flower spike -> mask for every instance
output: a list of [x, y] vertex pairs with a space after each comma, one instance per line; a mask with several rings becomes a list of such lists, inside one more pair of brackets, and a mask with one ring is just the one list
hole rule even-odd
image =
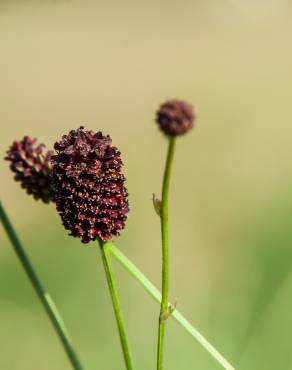
[[41, 199], [44, 203], [48, 203], [54, 200], [54, 190], [52, 186], [51, 175], [51, 168], [50, 159], [53, 153], [52, 151], [47, 151], [44, 144], [38, 144], [36, 139], [33, 139], [28, 136], [24, 136], [22, 140], [13, 142], [13, 143], [7, 152], [5, 159], [10, 161], [10, 168], [15, 174], [15, 180], [21, 183], [21, 186], [31, 195], [37, 200]]
[[125, 178], [121, 171], [123, 164], [118, 149], [112, 145], [111, 138], [99, 132], [88, 131], [82, 126], [76, 130], [70, 131], [68, 135], [64, 135], [60, 141], [56, 142], [54, 147], [57, 153], [52, 158], [54, 184], [56, 191], [56, 201], [57, 209], [62, 219], [64, 227], [71, 231], [71, 235], [78, 237], [85, 243], [99, 238], [104, 241], [109, 240], [118, 235], [124, 227], [129, 209], [128, 202], [128, 194], [124, 184]]

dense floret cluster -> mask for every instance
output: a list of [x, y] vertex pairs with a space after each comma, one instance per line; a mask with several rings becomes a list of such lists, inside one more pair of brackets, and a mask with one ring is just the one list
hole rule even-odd
[[13, 142], [13, 143], [7, 152], [5, 159], [10, 161], [10, 168], [15, 174], [14, 179], [18, 181], [25, 190], [37, 200], [41, 199], [43, 202], [48, 203], [54, 200], [54, 189], [52, 188], [50, 159], [52, 155], [53, 151], [47, 151], [44, 144], [38, 144], [36, 139], [33, 139], [26, 135], [22, 140]]
[[123, 164], [118, 149], [112, 145], [111, 138], [99, 132], [87, 131], [82, 127], [71, 131], [55, 144], [56, 155], [52, 156], [53, 176], [56, 193], [55, 195], [57, 208], [66, 229], [70, 230], [72, 236], [79, 237], [85, 243], [97, 239], [108, 240], [119, 234], [124, 227], [129, 209], [128, 202], [128, 194], [124, 184], [125, 178], [121, 171]]
[[193, 111], [193, 107], [186, 102], [178, 100], [170, 100], [161, 105], [159, 109], [156, 114], [156, 121], [160, 129], [168, 136], [174, 137], [182, 135], [186, 133], [192, 129], [195, 117]]

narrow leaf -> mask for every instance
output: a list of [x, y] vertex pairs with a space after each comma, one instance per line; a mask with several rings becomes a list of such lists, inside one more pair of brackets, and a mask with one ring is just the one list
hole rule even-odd
[[[108, 243], [109, 249], [112, 255], [144, 288], [157, 302], [161, 303], [161, 294], [159, 291], [147, 278], [115, 245]], [[215, 349], [213, 345], [209, 343], [207, 339], [195, 328], [191, 324], [176, 308], [171, 315], [184, 329], [206, 349], [209, 353], [224, 369], [229, 370], [235, 370], [233, 366]]]

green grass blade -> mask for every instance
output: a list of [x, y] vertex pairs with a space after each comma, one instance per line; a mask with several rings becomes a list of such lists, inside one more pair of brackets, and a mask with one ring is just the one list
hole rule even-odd
[[0, 201], [0, 220], [10, 240], [14, 250], [28, 277], [37, 295], [42, 303], [44, 308], [47, 313], [50, 320], [59, 337], [64, 349], [67, 354], [73, 369], [78, 370], [82, 370], [83, 368], [75, 350], [71, 339], [66, 328], [63, 320], [53, 300], [42, 284], [32, 265], [28, 256], [25, 251], [11, 222]]
[[[133, 263], [114, 245], [112, 243], [108, 243], [109, 249], [112, 255], [143, 287], [157, 302], [161, 303], [161, 293]], [[206, 349], [209, 353], [224, 369], [229, 370], [235, 370], [233, 366], [215, 349], [213, 345], [209, 343], [207, 339], [196, 329], [190, 323], [178, 310], [174, 310], [171, 316], [199, 343]]]

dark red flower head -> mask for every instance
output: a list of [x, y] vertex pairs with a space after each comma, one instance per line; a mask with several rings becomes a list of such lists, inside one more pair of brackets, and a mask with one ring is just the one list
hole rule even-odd
[[36, 139], [33, 139], [26, 135], [21, 141], [15, 141], [7, 152], [6, 160], [10, 161], [10, 168], [15, 174], [15, 180], [20, 182], [22, 187], [37, 200], [40, 199], [44, 202], [47, 203], [54, 200], [54, 191], [52, 187], [51, 176], [51, 170], [50, 159], [53, 152], [45, 150], [45, 145], [41, 144], [38, 144]]
[[156, 121], [162, 131], [168, 136], [174, 137], [185, 134], [193, 127], [193, 123], [195, 118], [193, 111], [193, 107], [186, 102], [174, 99], [166, 102], [162, 104], [156, 114]]
[[125, 178], [121, 171], [123, 165], [118, 149], [113, 146], [109, 136], [103, 136], [101, 132], [86, 131], [82, 126], [78, 129], [70, 131], [69, 135], [64, 135], [60, 141], [56, 143], [54, 147], [57, 153], [52, 158], [54, 183], [56, 191], [56, 201], [57, 209], [62, 219], [64, 227], [71, 231], [71, 235], [78, 237], [85, 243], [97, 239], [108, 240], [119, 234], [124, 227], [129, 209], [128, 204], [128, 194], [124, 184]]

